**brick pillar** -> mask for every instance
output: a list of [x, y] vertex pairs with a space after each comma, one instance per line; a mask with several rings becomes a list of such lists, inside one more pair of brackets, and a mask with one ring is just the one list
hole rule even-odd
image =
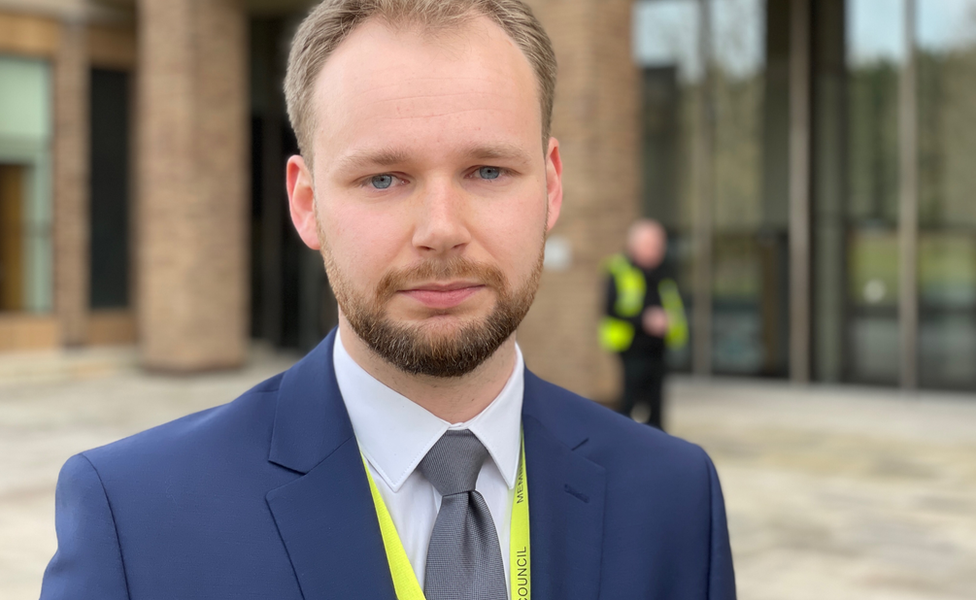
[[138, 313], [143, 362], [148, 368], [171, 371], [193, 371], [242, 365], [247, 350], [247, 252], [246, 248], [248, 123], [247, 119], [246, 14], [240, 0], [139, 0], [138, 155]]
[[87, 317], [89, 305], [89, 239], [90, 235], [89, 210], [89, 87], [90, 83], [85, 26], [79, 19], [63, 24], [54, 66], [54, 136], [53, 151], [54, 221], [54, 303], [61, 334], [61, 343], [66, 346], [83, 345], [87, 340]]
[[529, 368], [541, 376], [585, 396], [604, 401], [615, 400], [621, 380], [615, 358], [603, 352], [598, 346], [597, 329], [604, 297], [604, 277], [600, 265], [607, 256], [623, 249], [626, 228], [639, 212], [639, 162], [638, 77], [631, 55], [631, 0], [529, 0], [531, 5], [552, 39], [559, 63], [559, 80], [554, 111], [553, 134], [560, 140], [564, 169], [564, 202], [560, 220], [552, 234], [568, 239], [572, 252], [572, 263], [566, 271], [545, 272], [537, 299], [518, 334]]

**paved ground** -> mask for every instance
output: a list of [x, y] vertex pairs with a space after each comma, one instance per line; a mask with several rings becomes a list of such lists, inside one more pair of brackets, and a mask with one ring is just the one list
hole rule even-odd
[[[705, 446], [717, 464], [726, 495], [740, 596], [744, 600], [943, 600], [976, 598], [976, 396], [928, 395], [910, 398], [894, 392], [848, 388], [802, 388], [753, 382], [677, 380], [672, 385], [671, 429], [677, 434]], [[288, 365], [290, 359], [258, 352], [249, 369], [230, 374], [177, 378], [139, 374], [124, 354], [110, 352], [69, 357], [34, 357], [0, 360], [0, 455], [7, 460], [0, 472], [0, 599], [24, 600], [38, 596], [41, 572], [55, 548], [53, 525], [53, 487], [60, 466], [69, 455], [196, 410], [229, 400], [251, 385]]]
[[749, 600], [923, 600], [976, 599], [976, 396], [940, 396], [906, 397], [896, 392], [858, 389], [796, 389], [789, 386], [718, 382], [704, 385], [686, 381], [675, 386], [674, 432], [705, 447], [716, 461], [726, 497], [740, 599]]

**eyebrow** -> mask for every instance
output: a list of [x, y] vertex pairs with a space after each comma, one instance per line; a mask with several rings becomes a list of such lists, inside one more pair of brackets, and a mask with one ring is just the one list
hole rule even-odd
[[473, 146], [460, 154], [476, 159], [482, 160], [491, 159], [509, 159], [516, 160], [523, 163], [529, 163], [530, 159], [521, 147], [515, 145], [503, 143]]
[[[337, 159], [338, 170], [348, 170], [368, 168], [385, 168], [409, 162], [409, 155], [406, 150], [395, 148], [358, 151]], [[457, 156], [478, 160], [506, 159], [515, 161], [521, 164], [527, 164], [532, 161], [523, 149], [516, 145], [505, 143], [488, 143], [468, 147], [458, 152]]]
[[355, 169], [359, 168], [388, 167], [408, 161], [407, 160], [407, 152], [397, 149], [380, 149], [355, 152], [337, 160], [339, 170]]

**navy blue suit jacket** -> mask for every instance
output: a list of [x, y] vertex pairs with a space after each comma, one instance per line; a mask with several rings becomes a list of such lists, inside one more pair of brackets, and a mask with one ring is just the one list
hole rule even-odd
[[[56, 495], [57, 551], [44, 574], [42, 600], [252, 599], [295, 600], [351, 599], [396, 600], [362, 460], [333, 372], [333, 334], [291, 369], [258, 385], [233, 402], [192, 415], [71, 458], [61, 470]], [[724, 506], [716, 471], [706, 454], [698, 447], [629, 420], [526, 372], [523, 415], [530, 511], [533, 598], [537, 600], [732, 599], [736, 594]]]

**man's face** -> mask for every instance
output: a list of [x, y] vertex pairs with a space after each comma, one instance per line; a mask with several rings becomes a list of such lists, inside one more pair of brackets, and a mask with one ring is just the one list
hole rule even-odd
[[[459, 30], [429, 34], [412, 27], [395, 30], [378, 21], [368, 21], [355, 30], [326, 62], [315, 89], [314, 173], [309, 173], [299, 158], [293, 156], [288, 173], [293, 219], [306, 244], [320, 249], [345, 322], [378, 354], [404, 371], [435, 376], [460, 376], [474, 369], [508, 339], [528, 310], [538, 285], [545, 234], [555, 223], [561, 203], [560, 160], [555, 139], [544, 149], [541, 142], [541, 115], [537, 83], [527, 59], [501, 29], [485, 18], [476, 18]], [[310, 217], [302, 199], [315, 182]]]
[[630, 246], [631, 256], [638, 265], [648, 269], [653, 268], [662, 263], [666, 253], [666, 234], [661, 226], [650, 224], [640, 225], [631, 235]]

